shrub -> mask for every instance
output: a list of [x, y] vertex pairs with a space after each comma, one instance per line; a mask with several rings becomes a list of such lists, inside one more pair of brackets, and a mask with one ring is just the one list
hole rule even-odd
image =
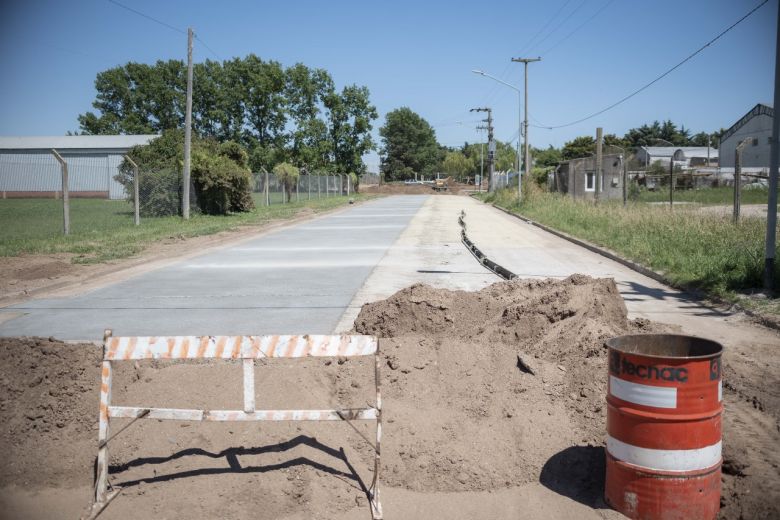
[[232, 212], [243, 212], [251, 210], [255, 206], [251, 197], [251, 176], [249, 170], [235, 162], [225, 155], [213, 155], [203, 150], [196, 150], [192, 156], [192, 168], [191, 173], [200, 209], [206, 214], [223, 215]]
[[299, 169], [296, 167], [286, 162], [278, 163], [273, 169], [273, 172], [277, 177], [279, 181], [283, 186], [287, 195], [287, 202], [291, 201], [291, 195], [294, 188], [297, 184], [300, 174]]

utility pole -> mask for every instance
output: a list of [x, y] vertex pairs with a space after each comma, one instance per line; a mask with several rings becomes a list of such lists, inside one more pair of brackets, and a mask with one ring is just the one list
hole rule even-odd
[[484, 121], [487, 123], [488, 139], [488, 177], [489, 175], [488, 191], [492, 191], [492, 185], [495, 154], [495, 143], [493, 139], [492, 109], [487, 107], [483, 107], [481, 108], [474, 108], [470, 109], [470, 112], [487, 112], [488, 116]]
[[185, 115], [185, 133], [183, 174], [182, 183], [182, 215], [185, 220], [190, 218], [190, 175], [191, 165], [190, 161], [191, 149], [191, 130], [192, 108], [192, 94], [193, 72], [192, 54], [193, 46], [193, 33], [192, 28], [188, 28], [188, 34], [187, 57], [188, 61], [187, 68], [186, 112]]
[[780, 116], [777, 112], [780, 105], [780, 8], [778, 11], [776, 53], [774, 97], [775, 114], [773, 118], [772, 126], [770, 160], [769, 181], [769, 192], [767, 214], [767, 222], [764, 277], [764, 286], [766, 294], [771, 294], [774, 288], [775, 251], [776, 247], [778, 188], [778, 170], [780, 159]]
[[535, 58], [512, 58], [511, 62], [519, 62], [524, 64], [525, 105], [524, 114], [524, 158], [526, 179], [530, 179], [530, 163], [528, 121], [528, 65], [529, 63], [541, 61], [541, 57]]
[[[481, 186], [484, 174], [484, 142], [480, 142], [480, 180], [478, 186], [478, 192], [481, 192]], [[476, 127], [478, 131], [481, 130], [487, 130], [487, 127], [483, 125], [480, 125]]]
[[595, 190], [594, 197], [596, 202], [598, 203], [600, 196], [601, 181], [603, 164], [603, 129], [599, 126], [596, 130], [596, 136], [595, 181]]

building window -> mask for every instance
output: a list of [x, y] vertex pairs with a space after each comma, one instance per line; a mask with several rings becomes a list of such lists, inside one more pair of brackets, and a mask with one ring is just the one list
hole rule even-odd
[[752, 146], [758, 146], [759, 142], [757, 138], [753, 138], [755, 139], [752, 139]]
[[586, 175], [586, 182], [585, 191], [595, 191], [595, 172], [587, 172]]

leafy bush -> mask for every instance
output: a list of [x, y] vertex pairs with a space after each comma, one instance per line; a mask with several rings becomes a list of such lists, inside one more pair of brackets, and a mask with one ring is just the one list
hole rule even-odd
[[213, 155], [203, 150], [198, 150], [193, 153], [192, 160], [192, 179], [197, 195], [198, 204], [203, 213], [214, 215], [249, 211], [255, 207], [251, 196], [251, 175], [248, 169], [240, 165], [225, 155]]
[[278, 163], [273, 169], [273, 172], [277, 177], [279, 181], [283, 186], [287, 195], [287, 201], [290, 202], [292, 192], [297, 183], [300, 176], [300, 173], [298, 168], [286, 162]]

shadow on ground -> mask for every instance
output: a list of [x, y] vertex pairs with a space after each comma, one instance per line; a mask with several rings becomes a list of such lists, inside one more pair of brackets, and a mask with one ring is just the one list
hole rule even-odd
[[603, 500], [605, 473], [605, 452], [603, 447], [583, 446], [573, 446], [560, 451], [548, 459], [542, 469], [539, 480], [542, 485], [557, 493], [593, 508], [602, 509], [610, 508]]

